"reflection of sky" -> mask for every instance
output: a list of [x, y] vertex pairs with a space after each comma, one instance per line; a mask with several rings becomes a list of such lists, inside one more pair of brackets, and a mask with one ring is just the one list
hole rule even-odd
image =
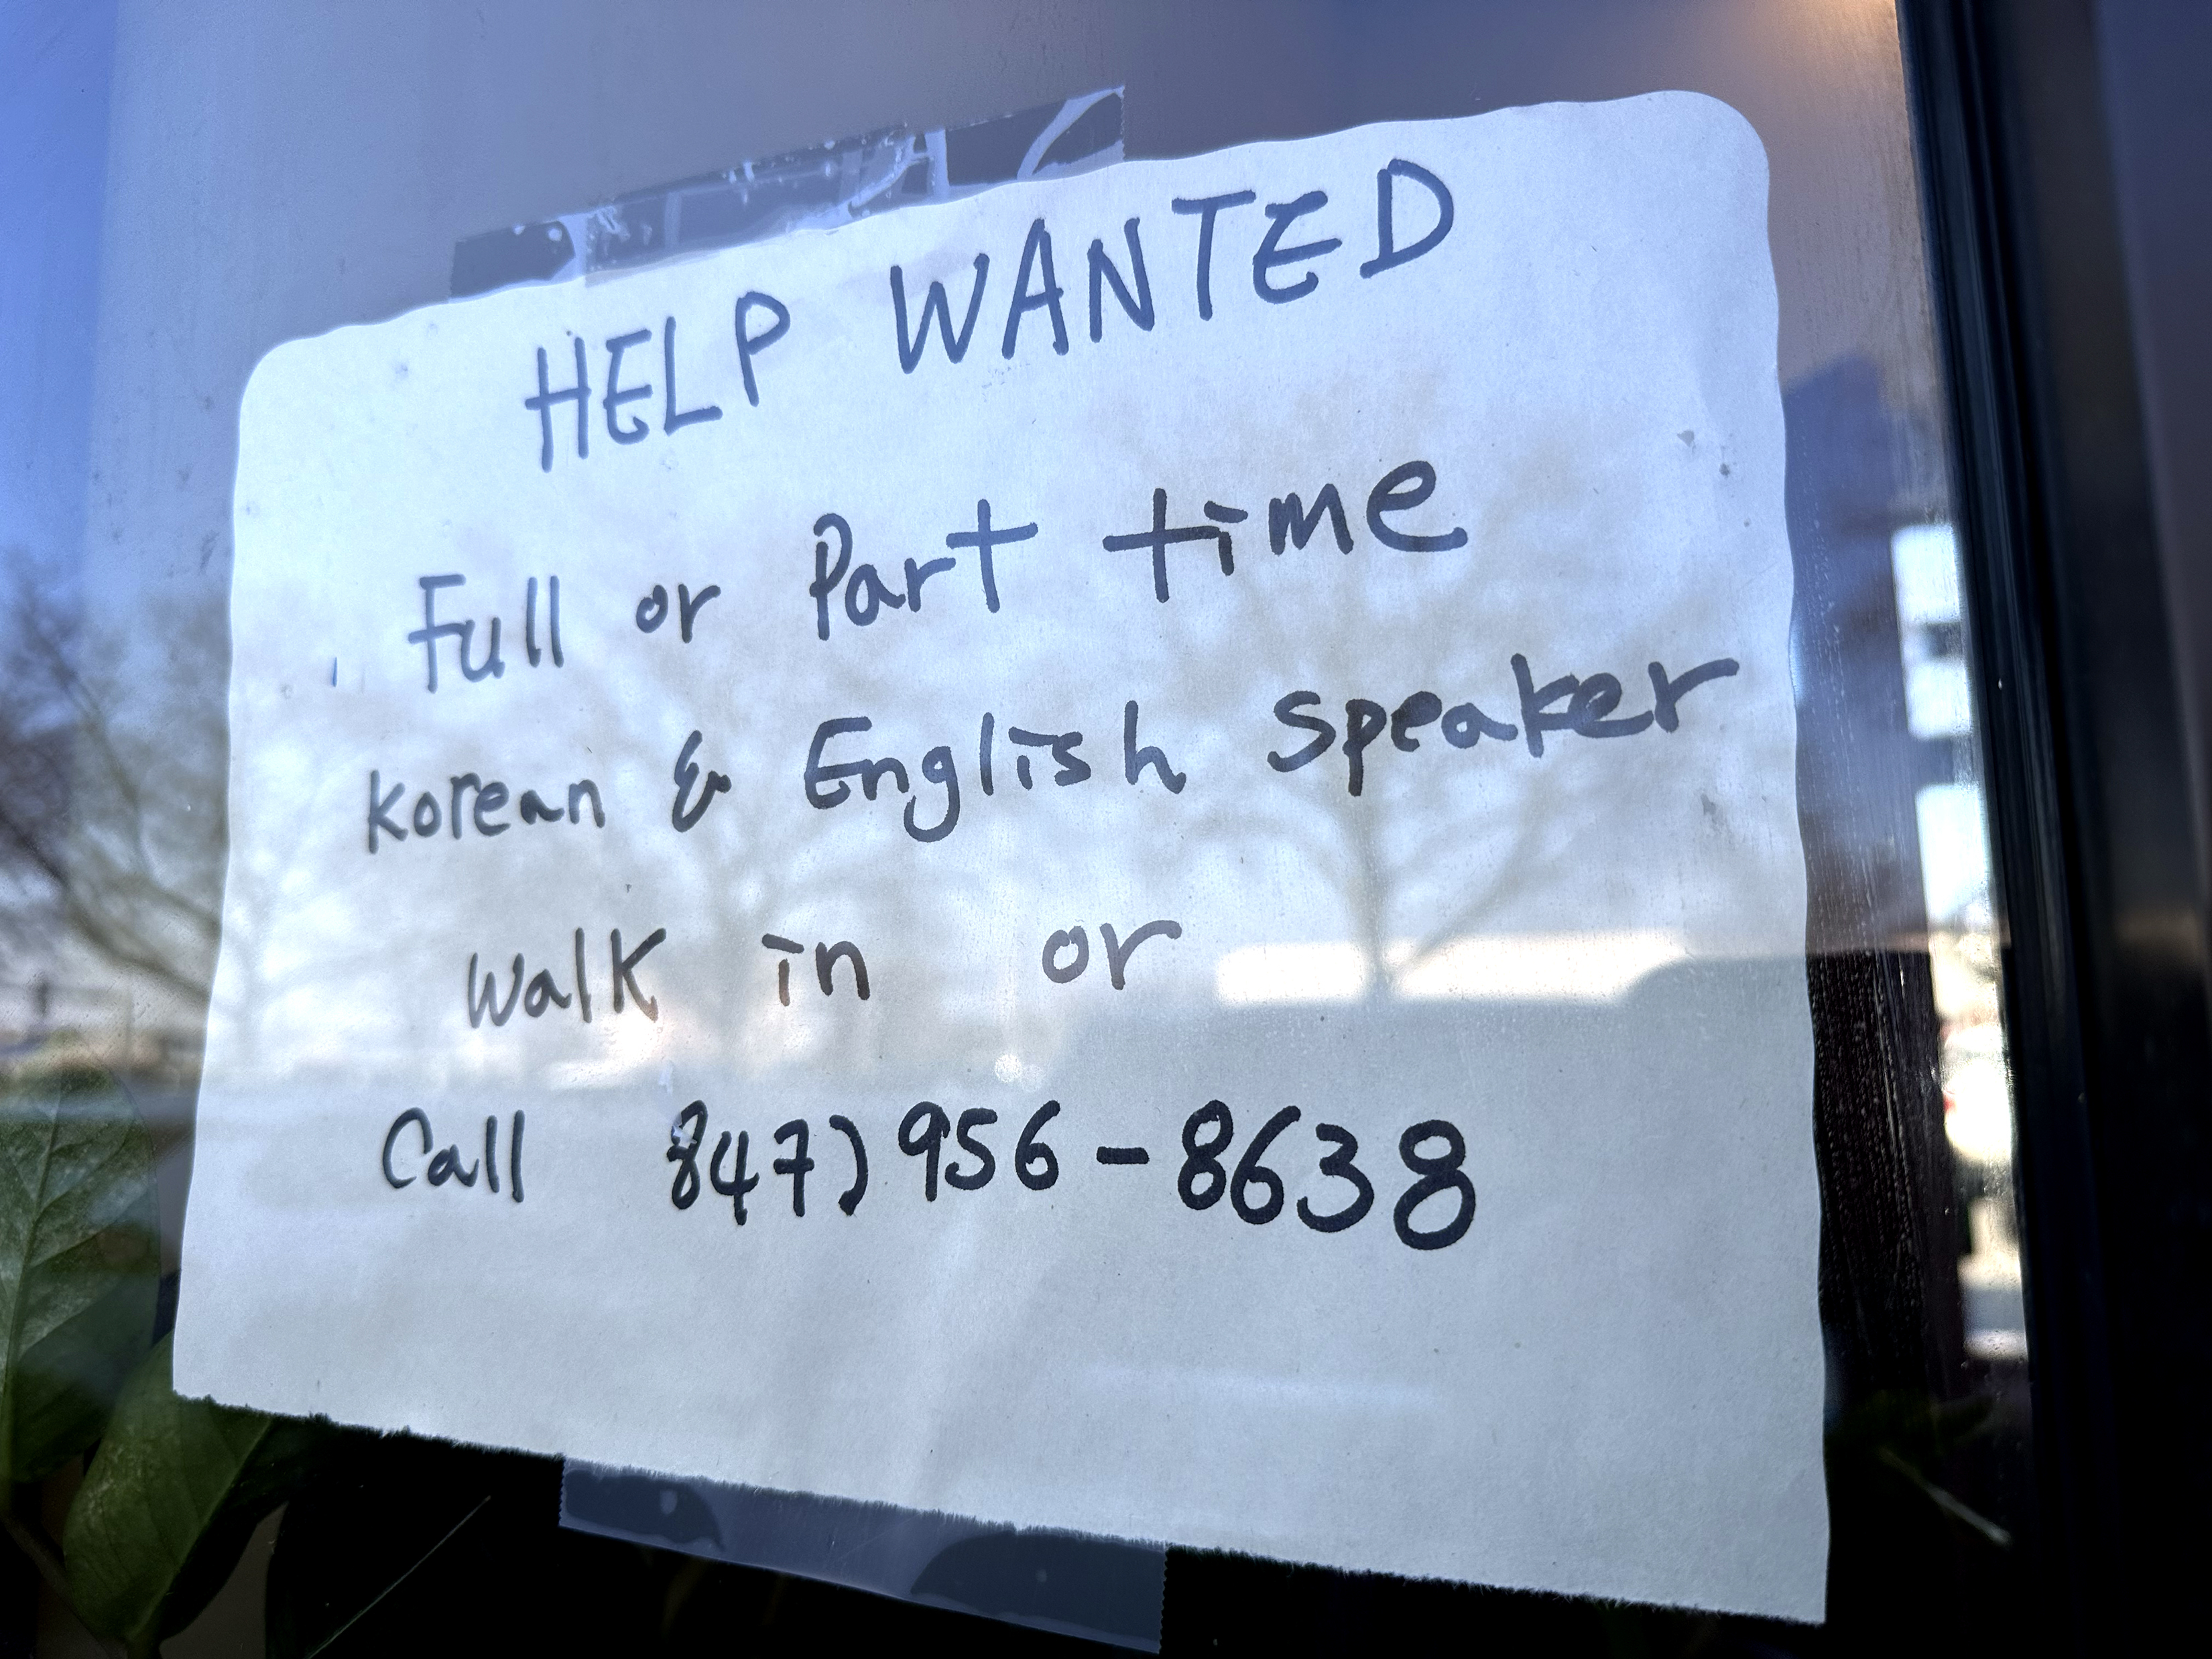
[[0, 240], [0, 360], [10, 367], [0, 381], [0, 553], [12, 565], [18, 549], [27, 550], [43, 570], [53, 574], [74, 561], [82, 530], [101, 222], [104, 210], [109, 82], [116, 21], [111, 0], [29, 0], [0, 11], [0, 163], [9, 204], [9, 233]]

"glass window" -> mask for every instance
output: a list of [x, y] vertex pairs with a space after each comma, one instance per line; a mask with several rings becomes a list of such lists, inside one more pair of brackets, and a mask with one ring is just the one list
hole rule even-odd
[[[20, 1334], [9, 1364], [20, 1563], [47, 1572], [35, 1613], [41, 1643], [80, 1640], [79, 1624], [173, 1653], [370, 1651], [434, 1628], [475, 1642], [574, 1639], [688, 1651], [728, 1641], [740, 1626], [781, 1638], [939, 1636], [975, 1644], [1042, 1638], [1037, 1627], [1170, 1650], [1259, 1639], [1352, 1644], [1438, 1627], [1565, 1647], [1796, 1652], [1942, 1638], [2026, 1640], [2037, 1555], [2012, 1103], [1978, 730], [1906, 68], [1894, 8], [1874, 0], [1779, 8], [1747, 0], [1516, 5], [531, 7], [208, 10], [133, 4], [19, 8], [7, 25], [9, 178], [33, 233], [9, 240], [6, 356], [21, 368], [0, 398], [8, 485], [0, 494], [9, 596], [0, 617], [0, 1070], [16, 1224], [0, 1271], [16, 1309], [54, 1307], [76, 1322], [43, 1351]], [[1141, 884], [1172, 865], [1137, 817], [1085, 824], [1079, 858], [1044, 862], [1035, 832], [987, 829], [975, 732], [925, 757], [917, 738], [894, 781], [917, 842], [939, 812], [1001, 836], [1013, 862], [997, 896], [970, 893], [964, 915], [1097, 891], [1084, 866], [1127, 866], [1129, 910], [1071, 913], [1042, 960], [1042, 974], [1103, 1000], [1158, 963], [1152, 1024], [1115, 1025], [1105, 1015], [1032, 1018], [1043, 994], [1026, 935], [1013, 947], [977, 921], [940, 992], [901, 1012], [898, 975], [920, 950], [928, 903], [896, 882], [867, 888], [882, 953], [813, 881], [820, 840], [783, 847], [730, 829], [746, 786], [719, 802], [714, 718], [684, 713], [690, 684], [641, 666], [648, 645], [665, 659], [789, 596], [721, 577], [720, 615], [708, 607], [719, 558], [681, 514], [581, 526], [513, 565], [518, 592], [443, 659], [448, 685], [503, 655], [516, 685], [558, 656], [556, 566], [570, 574], [568, 634], [632, 665], [606, 670], [591, 719], [650, 726], [654, 811], [667, 837], [705, 827], [722, 862], [670, 887], [672, 909], [755, 953], [597, 1071], [579, 1061], [556, 1079], [497, 1048], [518, 999], [525, 1018], [598, 997], [603, 1019], [655, 992], [646, 931], [601, 871], [542, 896], [562, 919], [533, 978], [482, 928], [465, 1018], [441, 992], [433, 1027], [380, 1019], [417, 968], [369, 930], [475, 921], [507, 902], [473, 840], [434, 884], [342, 890], [318, 874], [303, 804], [324, 757], [350, 804], [388, 732], [323, 749], [324, 727], [283, 749], [291, 680], [262, 672], [289, 651], [301, 665], [296, 696], [349, 690], [351, 647], [322, 574], [358, 580], [367, 606], [380, 570], [399, 578], [439, 663], [444, 635], [472, 608], [416, 576], [476, 555], [458, 538], [424, 563], [415, 550], [349, 541], [337, 494], [273, 551], [250, 507], [313, 500], [319, 458], [382, 441], [354, 380], [319, 416], [297, 384], [258, 367], [287, 343], [429, 314], [439, 320], [515, 315], [538, 345], [536, 406], [500, 390], [501, 414], [567, 489], [588, 444], [593, 478], [712, 418], [741, 425], [771, 374], [808, 348], [772, 287], [733, 301], [742, 380], [674, 384], [693, 313], [659, 307], [735, 247], [797, 270], [793, 247], [833, 247], [872, 224], [923, 227], [1040, 181], [1106, 191], [1116, 168], [1407, 123], [1686, 92], [1718, 100], [1756, 136], [1766, 189], [1774, 385], [1785, 475], [1775, 505], [1786, 546], [1786, 629], [1777, 630], [1776, 704], [1794, 721], [1787, 749], [1732, 754], [1723, 770], [1748, 793], [1784, 792], [1802, 849], [1802, 956], [1794, 933], [1741, 947], [1659, 913], [1671, 877], [1593, 882], [1585, 913], [1471, 893], [1460, 876], [1436, 877], [1477, 833], [1498, 836], [1455, 786], [1402, 784], [1383, 770], [1534, 738], [1500, 734], [1545, 705], [1498, 652], [1488, 706], [1423, 710], [1424, 676], [1463, 672], [1465, 637], [1425, 611], [1422, 593], [1357, 556], [1326, 568], [1325, 632], [1292, 637], [1313, 618], [1285, 601], [1187, 600], [1196, 611], [1145, 660], [1210, 667], [1107, 708], [1077, 762], [1124, 799], [1158, 799], [1242, 740], [1235, 712], [1254, 699], [1264, 729], [1287, 743], [1322, 727], [1266, 712], [1278, 692], [1310, 686], [1328, 723], [1325, 749], [1373, 710], [1376, 789], [1398, 818], [1362, 817], [1358, 787], [1278, 811], [1255, 793], [1194, 818], [1172, 868], [1206, 914], [1249, 925], [1218, 951], [1144, 909]], [[1071, 1109], [1059, 1130], [1036, 1116], [1116, 1076], [1164, 1103], [1147, 1170], [1164, 1208], [1217, 1130], [1194, 1052], [1235, 1071], [1291, 1021], [1318, 1033], [1330, 1014], [1375, 1051], [1376, 1088], [1463, 1088], [1481, 1068], [1468, 1045], [1617, 1044], [1631, 1006], [1688, 1027], [1749, 1005], [1717, 988], [1730, 972], [1782, 972], [1809, 1022], [1802, 1167], [1776, 1173], [1818, 1182], [1818, 1232], [1801, 1293], [1817, 1305], [1828, 1529], [1824, 1625], [1537, 1593], [1502, 1571], [1484, 1583], [1449, 1584], [1203, 1550], [1206, 1536], [1032, 1539], [1006, 1555], [1002, 1522], [1073, 1525], [1051, 1493], [1028, 1514], [919, 1517], [913, 1502], [845, 1517], [694, 1469], [635, 1478], [544, 1455], [572, 1449], [554, 1419], [521, 1411], [492, 1451], [337, 1424], [230, 1413], [171, 1393], [159, 1336], [229, 1328], [181, 1270], [190, 1222], [216, 1170], [219, 1191], [251, 1190], [259, 1144], [253, 1114], [331, 1115], [396, 1189], [416, 1166], [429, 1184], [478, 1177], [485, 1202], [503, 1175], [521, 1198], [524, 1118], [560, 1172], [564, 1124], [586, 1109], [636, 1113], [652, 1225], [691, 1241], [752, 1170], [757, 1223], [802, 1205], [825, 1232], [843, 1194], [946, 1180], [972, 1132], [996, 1146], [1000, 1182], [1032, 1175], [1031, 1141], [1086, 1181], [1114, 1166], [1108, 1133]], [[1016, 224], [960, 319], [964, 263], [920, 267], [899, 291], [901, 349], [927, 373], [958, 339], [982, 373], [1126, 325], [1132, 339], [1156, 340], [1139, 312], [1192, 304], [1188, 238], [1219, 226], [1215, 281], [1279, 298], [1304, 267], [1252, 263], [1263, 210], [1269, 247], [1295, 246], [1285, 202], [1169, 209], [1145, 216], [1150, 297], [1139, 299], [1138, 232], [1071, 235], [1037, 264]], [[1088, 543], [1170, 580], [1245, 596], [1303, 555], [1414, 523], [1438, 470], [1346, 474], [1332, 521], [1320, 500], [1164, 501], [1141, 523], [1152, 484], [1139, 421], [1110, 430], [1099, 404], [1008, 470], [1040, 490], [1127, 471], [1127, 520], [1087, 528]], [[976, 578], [957, 563], [923, 597], [933, 555], [991, 569], [988, 519], [914, 525], [895, 555], [825, 504], [811, 533], [778, 534], [816, 578], [821, 645], [912, 628]], [[380, 767], [367, 833], [521, 838], [592, 834], [629, 763], [597, 757], [525, 793], [447, 744], [416, 770], [437, 785], [382, 807], [401, 777]], [[1466, 1121], [1413, 1138], [1411, 1118], [1363, 1129], [1359, 1186], [1294, 1186], [1267, 1201], [1255, 1139], [1275, 1108], [1219, 1116], [1222, 1238], [1249, 1205], [1318, 1213], [1346, 1192], [1372, 1194], [1362, 1226], [1387, 1238], [1401, 1190], [1450, 1182]], [[870, 680], [865, 665], [835, 684], [899, 731], [900, 698], [919, 709], [1008, 696], [1049, 655], [970, 631], [973, 653], [936, 659], [926, 691]], [[288, 1224], [331, 1251], [301, 1321], [390, 1299], [394, 1331], [415, 1329], [399, 1282], [364, 1249], [351, 1278], [330, 1275], [345, 1255], [352, 1201], [287, 1188]], [[1579, 521], [1558, 505], [1559, 478], [1484, 483], [1497, 514], [1477, 526], [1531, 559]], [[1050, 731], [1017, 730], [1019, 715], [994, 704], [981, 763], [998, 793], [1043, 785], [1074, 751]], [[358, 520], [402, 524], [468, 469], [414, 438], [418, 457], [386, 476]], [[733, 665], [726, 696], [786, 702], [816, 751], [774, 763], [796, 781], [825, 751], [813, 684]], [[659, 585], [626, 591], [617, 628], [592, 605], [593, 549], [667, 550]], [[1227, 405], [1174, 418], [1231, 452], [1241, 421], [1261, 460], [1300, 472], [1279, 422]], [[1583, 1344], [1632, 1371], [1680, 1284]], [[883, 858], [909, 851], [877, 777], [855, 770], [809, 779], [879, 816]], [[1318, 453], [1357, 449], [1338, 429], [1388, 424], [1387, 376], [1375, 411], [1316, 407], [1305, 419]], [[965, 1094], [919, 1117], [910, 1077], [884, 1058], [911, 1044]], [[378, 1373], [413, 1405], [378, 1428], [440, 1419], [430, 1395], [408, 1395], [415, 1363], [396, 1340]], [[137, 1481], [170, 1479], [198, 1506], [163, 1519], [127, 1519]], [[884, 1562], [832, 1565], [839, 1526], [901, 1532]], [[1604, 444], [1558, 464], [1579, 483], [1644, 488]], [[548, 1398], [599, 1399], [592, 1373], [617, 1374], [586, 1340]], [[1607, 810], [1601, 785], [1510, 823], [1573, 823]], [[1521, 201], [1509, 179], [1459, 198], [1460, 237], [1487, 234], [1474, 207]], [[1583, 1231], [1632, 1279], [1652, 1264], [1634, 1248], [1608, 1243], [1596, 1196]], [[759, 1058], [791, 1004], [817, 1021], [774, 1066]], [[1541, 867], [1549, 894], [1571, 891], [1573, 844], [1559, 830]], [[312, 964], [270, 944], [342, 914]], [[641, 331], [598, 330], [610, 295], [639, 294]], [[1320, 1524], [1318, 1488], [1289, 1484], [1287, 1531]], [[1167, 1386], [1150, 1359], [1132, 1362], [1116, 1389], [1137, 1401]], [[98, 1260], [72, 1290], [42, 1265], [42, 1249]], [[1633, 660], [1625, 700], [1575, 719], [1657, 707]], [[1506, 605], [1495, 586], [1444, 591], [1459, 616]], [[453, 1307], [441, 1316], [453, 1343], [503, 1318]], [[1385, 179], [1407, 216], [1424, 200], [1419, 168]], [[927, 1363], [974, 1363], [965, 1337], [913, 1352]], [[1530, 1268], [1532, 1282], [1587, 1270], [1564, 1248]], [[837, 1318], [812, 1363], [835, 1392]], [[850, 459], [905, 477], [896, 445]], [[730, 477], [726, 489], [781, 501], [764, 477]], [[1042, 295], [1056, 281], [1067, 313], [995, 296]], [[1681, 337], [1742, 323], [1713, 307]], [[1364, 198], [1355, 227], [1364, 259], [1376, 224]], [[222, 1134], [196, 1140], [196, 1114], [219, 1110]], [[1766, 1204], [1710, 1218], [1716, 1238]], [[1396, 1235], [1443, 1225], [1445, 1198]], [[1703, 460], [1694, 423], [1664, 437]], [[1340, 1431], [1317, 1408], [1312, 1456]], [[1476, 453], [1464, 434], [1437, 429], [1438, 448]], [[169, 1473], [131, 1474], [135, 1443]], [[227, 1234], [236, 1261], [268, 1241]], [[434, 1277], [415, 1277], [406, 1295], [435, 1301]], [[715, 343], [732, 328], [729, 296], [718, 299]], [[1032, 514], [1002, 500], [1007, 537]], [[319, 362], [338, 362], [346, 338], [323, 338]], [[615, 1332], [620, 1297], [595, 1290]], [[1563, 1438], [1561, 1458], [1606, 1455]], [[1068, 656], [1105, 649], [1073, 632]]]

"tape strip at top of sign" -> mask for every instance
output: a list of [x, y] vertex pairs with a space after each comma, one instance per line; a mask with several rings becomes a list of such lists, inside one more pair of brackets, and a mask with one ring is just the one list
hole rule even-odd
[[1792, 589], [1764, 151], [1739, 115], [1698, 94], [1389, 125], [1029, 182], [586, 282], [528, 284], [280, 347], [258, 366], [242, 406], [233, 605], [231, 855], [199, 1116], [175, 1361], [179, 1388], [233, 1402], [760, 1487], [1369, 1570], [1817, 1619], [1826, 1562], [1811, 1061], [1788, 634]]
[[1122, 161], [1124, 99], [1118, 86], [963, 125], [918, 131], [900, 125], [742, 163], [726, 171], [630, 193], [595, 208], [465, 238], [455, 247], [450, 292], [461, 299], [525, 282], [553, 282], [637, 269], [661, 260], [747, 243], [804, 228], [829, 228], [898, 208], [955, 200], [1003, 183], [1069, 176]]

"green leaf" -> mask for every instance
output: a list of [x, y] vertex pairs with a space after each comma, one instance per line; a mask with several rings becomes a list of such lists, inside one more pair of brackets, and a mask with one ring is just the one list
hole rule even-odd
[[122, 1638], [134, 1653], [151, 1653], [161, 1638], [188, 1625], [227, 1579], [255, 1524], [308, 1478], [336, 1432], [319, 1422], [283, 1419], [176, 1395], [172, 1386], [172, 1339], [164, 1337], [130, 1378], [68, 1517], [64, 1541], [71, 1596], [80, 1614], [96, 1633]]
[[160, 1267], [152, 1143], [131, 1103], [103, 1072], [81, 1067], [16, 1082], [0, 1096], [0, 1487], [42, 1478], [97, 1439], [125, 1377], [146, 1351], [152, 1332]]

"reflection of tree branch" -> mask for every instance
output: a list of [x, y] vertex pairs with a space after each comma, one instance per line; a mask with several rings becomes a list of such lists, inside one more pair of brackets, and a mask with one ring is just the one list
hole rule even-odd
[[34, 821], [12, 811], [9, 800], [0, 799], [0, 830], [32, 868], [58, 886], [66, 878], [62, 864], [40, 833], [40, 827]]
[[[1491, 715], [1517, 721], [1507, 662], [1514, 648], [1535, 648], [1555, 634], [1556, 593], [1550, 585], [1480, 550], [1558, 545], [1579, 530], [1533, 509], [1557, 492], [1500, 488], [1467, 554], [1407, 561], [1365, 546], [1350, 554], [1287, 550], [1279, 560], [1258, 552], [1213, 603], [1164, 618], [1160, 649], [1192, 714], [1213, 733], [1250, 732], [1255, 714], [1294, 686], [1322, 693], [1316, 714], [1340, 726], [1338, 746], [1295, 778], [1280, 778], [1196, 816], [1188, 855], [1229, 846], [1289, 857], [1313, 889], [1335, 896], [1346, 935], [1365, 960], [1370, 995], [1390, 995], [1456, 939], [1501, 926], [1541, 894], [1572, 890], [1578, 837], [1573, 829], [1628, 786], [1618, 766], [1581, 763], [1578, 750], [1534, 758], [1485, 740], [1474, 753], [1449, 749], [1434, 726], [1418, 734], [1420, 753], [1401, 757], [1387, 734], [1368, 751], [1365, 789], [1355, 799], [1345, 786], [1340, 698], [1368, 696], [1389, 707], [1417, 690], [1432, 690], [1449, 703], [1470, 692]], [[1688, 594], [1662, 613], [1620, 614], [1616, 639], [1666, 638], [1695, 610]], [[1642, 662], [1571, 665], [1584, 674], [1608, 666], [1626, 680]]]
[[[1544, 839], [1547, 821], [1543, 797], [1552, 793], [1540, 781], [1530, 791], [1537, 799], [1522, 800], [1522, 810], [1512, 817], [1513, 842], [1503, 856], [1493, 862], [1496, 876], [1480, 889], [1467, 893], [1443, 919], [1430, 926], [1408, 955], [1394, 970], [1394, 983], [1399, 983], [1454, 939], [1465, 934], [1516, 888], [1526, 884], [1531, 868], [1548, 869], [1536, 861], [1536, 843]], [[1416, 867], [1425, 862], [1431, 850], [1455, 838], [1461, 831], [1454, 824], [1423, 843], [1408, 862]]]
[[[112, 729], [100, 707], [71, 675], [80, 710], [79, 740], [98, 761], [106, 803], [116, 809], [107, 833], [119, 834], [127, 843], [128, 859], [119, 861], [98, 841], [88, 849], [117, 879], [137, 890], [139, 897], [167, 908], [195, 925], [212, 941], [219, 932], [219, 919], [211, 905], [148, 878], [155, 858], [147, 843], [145, 801], [138, 779], [117, 747]], [[55, 667], [58, 675], [68, 673], [66, 662], [57, 655]]]
[[[716, 942], [714, 966], [662, 992], [683, 1012], [685, 1064], [724, 1065], [747, 1077], [786, 1063], [776, 1041], [763, 1045], [763, 1020], [798, 1019], [776, 1007], [773, 957], [757, 944], [763, 932], [856, 940], [881, 988], [865, 1006], [848, 996], [806, 1006], [836, 1034], [806, 1064], [858, 1074], [879, 1066], [886, 1054], [947, 1054], [974, 1061], [951, 1006], [961, 966], [926, 952], [890, 953], [923, 931], [916, 907], [946, 892], [941, 879], [918, 896], [914, 851], [902, 832], [887, 857], [866, 815], [896, 816], [899, 803], [856, 800], [843, 814], [789, 813], [814, 724], [827, 714], [884, 712], [915, 698], [909, 680], [872, 653], [802, 654], [789, 675], [750, 662], [741, 696], [726, 696], [705, 653], [732, 647], [728, 635], [707, 630], [695, 653], [641, 646], [610, 669], [565, 680], [554, 749], [491, 757], [517, 792], [562, 748], [616, 737], [630, 758], [646, 757], [644, 794], [625, 804], [609, 784], [609, 815], [643, 813], [630, 843], [665, 855], [653, 873], [653, 915], [687, 943]], [[373, 699], [331, 703], [327, 720], [269, 722], [240, 754], [238, 798], [251, 811], [225, 890], [225, 975], [239, 978], [222, 1010], [236, 1016], [239, 1065], [269, 1069], [342, 1066], [299, 1014], [390, 969], [392, 942], [380, 926], [389, 888], [418, 849], [389, 848], [376, 865], [332, 866], [324, 823], [329, 797], [300, 782], [343, 768], [357, 790], [379, 752], [386, 786], [427, 768], [424, 746], [376, 736], [392, 704]], [[452, 981], [479, 942], [501, 963], [513, 946], [498, 941], [516, 923], [549, 932], [512, 868], [441, 898], [428, 919], [450, 953]], [[734, 782], [678, 841], [659, 841], [668, 831], [670, 763], [688, 730], [704, 733], [698, 757]], [[589, 815], [581, 830], [523, 831], [500, 842], [502, 859], [541, 834], [569, 836], [553, 867], [572, 858], [580, 874], [596, 860]], [[447, 1051], [435, 1042], [397, 1056], [362, 1051], [388, 1080], [396, 1064], [442, 1066]], [[590, 949], [603, 952], [607, 921], [577, 914], [597, 932]], [[608, 785], [608, 746], [597, 763], [575, 763]], [[567, 960], [568, 920], [557, 927], [558, 963]]]
[[[64, 935], [111, 966], [145, 975], [194, 1001], [205, 1000], [220, 927], [218, 904], [224, 848], [222, 611], [215, 606], [174, 619], [154, 667], [134, 672], [154, 683], [143, 694], [143, 725], [122, 717], [122, 670], [103, 681], [84, 669], [89, 643], [62, 599], [32, 577], [27, 556], [10, 555], [19, 579], [3, 624], [5, 693], [0, 696], [0, 873], [15, 878], [9, 926], [34, 941], [49, 942], [57, 920]], [[125, 653], [131, 642], [100, 641], [100, 650]]]

